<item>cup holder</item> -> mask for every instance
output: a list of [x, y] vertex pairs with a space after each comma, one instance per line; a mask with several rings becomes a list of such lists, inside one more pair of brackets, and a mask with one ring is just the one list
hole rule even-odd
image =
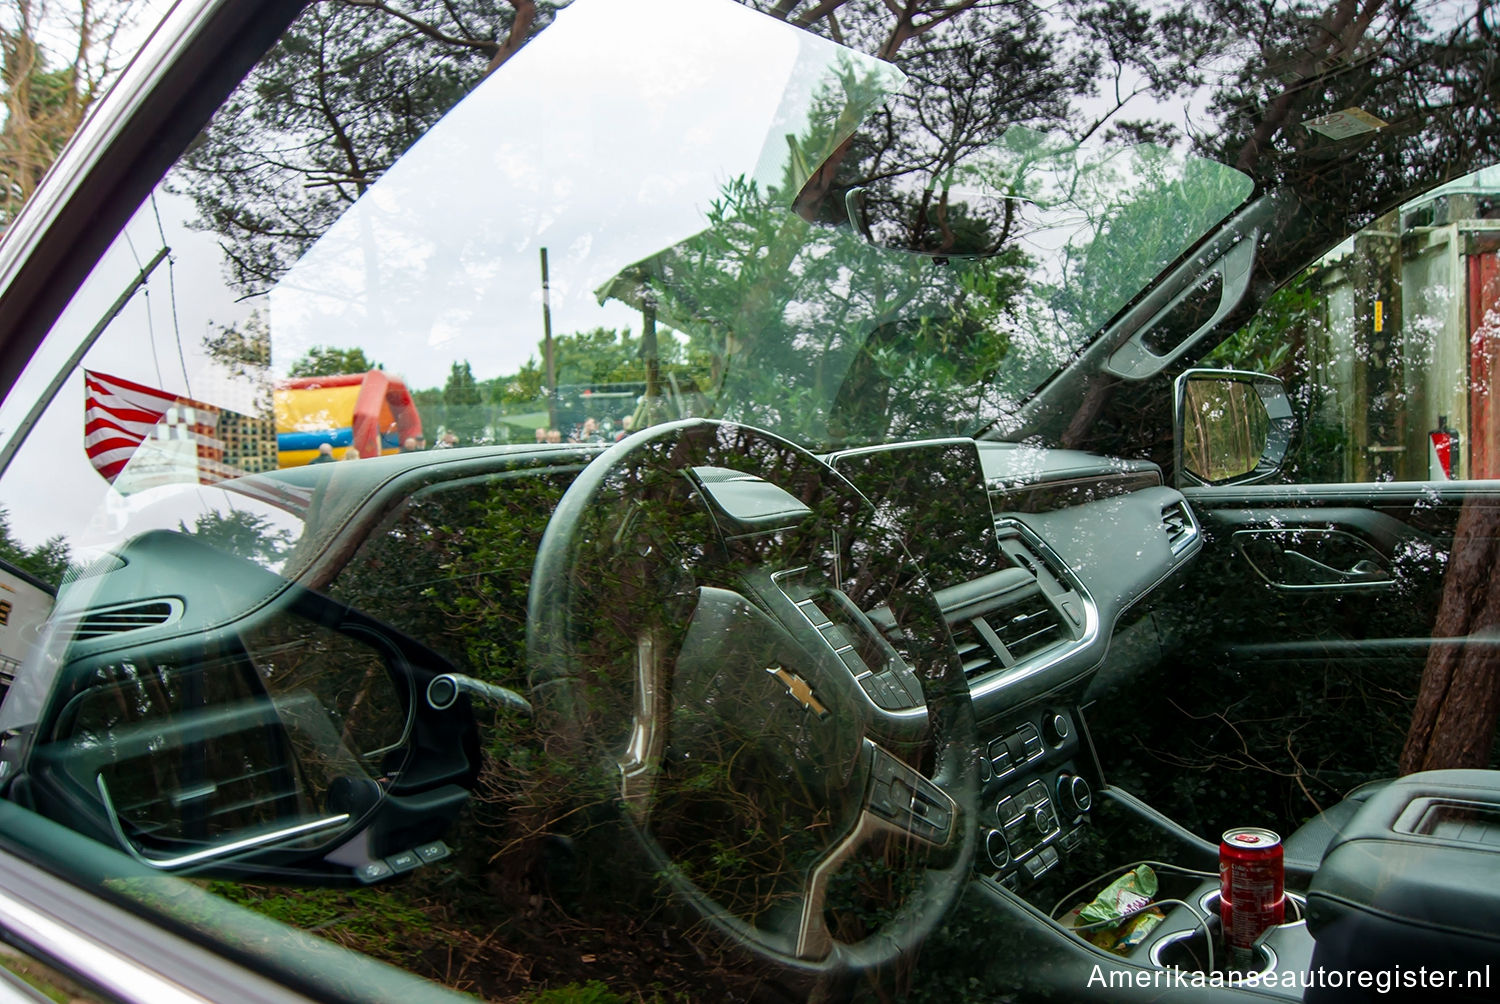
[[[1191, 971], [1207, 971], [1209, 958], [1205, 938], [1215, 938], [1213, 956], [1216, 970], [1225, 971], [1231, 961], [1230, 953], [1219, 938], [1219, 889], [1205, 892], [1198, 900], [1201, 910], [1209, 919], [1206, 931], [1203, 925], [1171, 932], [1152, 943], [1149, 955], [1151, 963], [1159, 968], [1173, 968]], [[1263, 938], [1255, 947], [1252, 964], [1242, 971], [1247, 974], [1253, 973], [1263, 978], [1277, 971], [1279, 959], [1273, 947]], [[1287, 891], [1288, 906], [1295, 910], [1297, 919], [1278, 926], [1284, 929], [1305, 925], [1305, 897]]]
[[[1279, 927], [1286, 928], [1305, 925], [1306, 919], [1306, 900], [1303, 895], [1286, 890], [1283, 895], [1287, 905], [1287, 913], [1295, 913], [1295, 919], [1283, 922]], [[1202, 895], [1198, 901], [1201, 910], [1212, 918], [1217, 918], [1221, 915], [1219, 907], [1222, 892], [1218, 889], [1212, 889]]]
[[[1154, 942], [1150, 952], [1150, 960], [1157, 968], [1193, 971], [1208, 971], [1208, 955], [1204, 941], [1206, 931], [1201, 927], [1191, 929], [1176, 931]], [[1278, 964], [1277, 954], [1269, 945], [1262, 943], [1255, 946], [1253, 964], [1242, 971], [1247, 974], [1253, 973], [1262, 978], [1275, 972]], [[1217, 930], [1208, 935], [1216, 938], [1214, 954], [1215, 970], [1227, 972], [1231, 960], [1227, 949], [1217, 941]]]

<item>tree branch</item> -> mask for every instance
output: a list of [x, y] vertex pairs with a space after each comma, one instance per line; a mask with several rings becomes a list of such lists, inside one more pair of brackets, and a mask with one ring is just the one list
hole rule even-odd
[[511, 28], [505, 40], [494, 53], [485, 72], [487, 76], [496, 70], [523, 46], [535, 21], [537, 10], [535, 0], [509, 0], [516, 12]]
[[493, 56], [499, 47], [495, 42], [483, 39], [458, 37], [445, 33], [433, 25], [393, 8], [380, 0], [345, 0], [349, 6], [366, 8], [380, 12], [405, 23], [423, 35], [444, 44], [473, 49]]
[[823, 0], [811, 10], [798, 17], [794, 23], [802, 27], [808, 27], [822, 18], [844, 6], [847, 0]]

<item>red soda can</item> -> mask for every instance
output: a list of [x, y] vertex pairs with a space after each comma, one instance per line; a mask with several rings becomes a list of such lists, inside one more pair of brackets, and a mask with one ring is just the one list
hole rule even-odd
[[1271, 830], [1259, 828], [1237, 828], [1224, 832], [1220, 847], [1220, 869], [1221, 887], [1220, 910], [1225, 940], [1239, 968], [1251, 965], [1254, 943], [1266, 929], [1284, 922], [1284, 856], [1280, 837]]

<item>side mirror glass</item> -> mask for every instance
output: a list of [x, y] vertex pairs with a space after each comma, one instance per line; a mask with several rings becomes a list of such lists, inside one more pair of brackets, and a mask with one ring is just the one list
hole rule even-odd
[[1174, 409], [1174, 452], [1177, 486], [1254, 484], [1265, 481], [1279, 473], [1287, 457], [1295, 424], [1290, 399], [1280, 379], [1268, 375], [1245, 371], [1196, 369], [1184, 372], [1175, 382]]

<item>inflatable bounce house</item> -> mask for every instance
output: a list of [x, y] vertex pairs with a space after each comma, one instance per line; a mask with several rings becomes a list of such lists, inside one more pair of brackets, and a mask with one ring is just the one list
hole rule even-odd
[[362, 458], [398, 452], [403, 441], [423, 437], [421, 421], [408, 389], [400, 380], [378, 369], [368, 373], [295, 378], [279, 381], [273, 391], [279, 466], [283, 468], [302, 466], [316, 459], [324, 443], [331, 447], [334, 459], [342, 459], [351, 446]]

